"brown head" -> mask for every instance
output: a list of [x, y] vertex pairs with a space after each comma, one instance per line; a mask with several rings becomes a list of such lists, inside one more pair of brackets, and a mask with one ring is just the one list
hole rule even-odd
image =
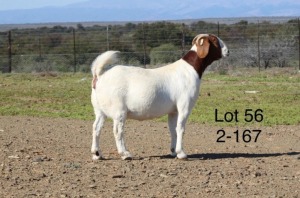
[[200, 79], [204, 71], [213, 61], [218, 60], [223, 57], [225, 57], [229, 55], [229, 53], [228, 49], [222, 40], [216, 36], [212, 34], [199, 34], [193, 39], [192, 44], [193, 46], [189, 52], [185, 55], [184, 55], [182, 59], [184, 60], [192, 66], [194, 67], [194, 68], [197, 72], [199, 76]]

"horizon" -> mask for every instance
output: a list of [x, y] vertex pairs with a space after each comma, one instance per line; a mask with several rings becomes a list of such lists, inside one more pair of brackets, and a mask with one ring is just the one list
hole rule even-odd
[[250, 23], [266, 22], [275, 23], [285, 23], [291, 20], [299, 20], [299, 17], [278, 16], [258, 17], [240, 17], [218, 18], [204, 18], [194, 19], [164, 20], [142, 21], [103, 21], [71, 22], [56, 22], [36, 23], [2, 24], [0, 24], [0, 32], [4, 32], [13, 29], [27, 29], [34, 28], [32, 29], [43, 27], [51, 28], [55, 26], [70, 27], [76, 28], [79, 24], [85, 27], [91, 27], [97, 25], [101, 26], [116, 25], [125, 25], [129, 23], [137, 24], [144, 23], [152, 23], [166, 21], [164, 22], [179, 23], [183, 23], [186, 25], [190, 25], [195, 22], [202, 21], [208, 23], [217, 23], [229, 25], [237, 23], [244, 20]]

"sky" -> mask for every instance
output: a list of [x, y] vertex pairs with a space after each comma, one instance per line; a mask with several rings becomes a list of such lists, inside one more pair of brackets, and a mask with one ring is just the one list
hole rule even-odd
[[213, 0], [215, 1], [199, 0], [145, 0], [0, 0], [0, 24], [31, 23], [66, 22], [111, 21], [140, 21], [163, 20], [197, 19], [204, 18], [225, 18], [238, 17], [285, 16], [300, 17], [300, 0]]
[[41, 7], [55, 6], [57, 7], [64, 6], [75, 3], [87, 1], [85, 0], [0, 0], [0, 10], [11, 10], [24, 9], [43, 8]]
[[[40, 8], [44, 7], [53, 6], [57, 7], [84, 2], [88, 2], [88, 0], [0, 0], [0, 10], [6, 10], [27, 9]], [[203, 2], [199, 1], [202, 6], [203, 4], [205, 8], [206, 7], [211, 5], [220, 4], [225, 7], [231, 6], [235, 6], [238, 4], [247, 6], [248, 5], [257, 5], [259, 8], [259, 5], [269, 5], [274, 6], [282, 4], [291, 4], [296, 6], [300, 6], [300, 1], [298, 0], [258, 0], [260, 1], [254, 0], [216, 0], [214, 1], [205, 1]], [[156, 1], [149, 1], [150, 4]], [[130, 0], [129, 0], [125, 0], [123, 1], [130, 2]], [[176, 0], [173, 1], [176, 2]]]

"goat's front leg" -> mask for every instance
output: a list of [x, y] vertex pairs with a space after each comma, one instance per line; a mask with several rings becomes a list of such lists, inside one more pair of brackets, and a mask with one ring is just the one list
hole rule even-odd
[[93, 160], [97, 160], [102, 158], [102, 156], [99, 145], [99, 141], [101, 130], [101, 129], [103, 126], [105, 120], [105, 116], [102, 114], [98, 112], [97, 114], [96, 112], [96, 118], [93, 124], [93, 130], [92, 145], [91, 150], [92, 154], [92, 158]]
[[128, 160], [132, 159], [132, 156], [128, 150], [126, 149], [124, 137], [124, 129], [125, 119], [114, 119], [114, 123], [113, 130], [115, 139], [118, 152], [123, 160]]
[[189, 114], [189, 112], [179, 112], [178, 115], [176, 130], [177, 135], [176, 148], [177, 158], [180, 159], [186, 159], [187, 157], [187, 156], [183, 150], [183, 136], [185, 131], [185, 127]]
[[187, 156], [183, 150], [182, 141], [183, 143], [183, 136], [185, 129], [185, 121], [182, 121], [179, 125], [178, 123], [176, 129], [177, 135], [177, 139], [176, 148], [177, 158], [180, 159], [186, 159], [187, 157]]
[[171, 113], [173, 114], [168, 114], [168, 124], [171, 137], [171, 154], [173, 157], [177, 157], [175, 156], [177, 155], [175, 151], [176, 147], [177, 136], [176, 131], [176, 127], [178, 116], [178, 114], [176, 113]]

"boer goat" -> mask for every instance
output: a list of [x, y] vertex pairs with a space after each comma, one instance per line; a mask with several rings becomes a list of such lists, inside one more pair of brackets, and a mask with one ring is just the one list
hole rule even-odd
[[91, 69], [93, 74], [91, 100], [94, 108], [95, 118], [93, 126], [93, 134], [91, 151], [93, 160], [101, 159], [101, 152], [99, 146], [99, 140], [100, 132], [106, 117], [113, 118], [113, 131], [118, 152], [122, 159], [130, 159], [133, 157], [126, 148], [124, 138], [124, 125], [127, 118], [142, 120], [150, 119], [162, 116], [168, 113], [168, 124], [171, 136], [171, 152], [172, 156], [182, 159], [187, 158], [182, 146], [182, 139], [188, 117], [199, 95], [199, 90], [201, 77], [206, 67], [216, 60], [229, 55], [228, 49], [223, 41], [215, 35], [209, 34], [200, 34], [193, 39], [192, 48], [179, 60], [171, 64], [155, 69], [146, 69], [138, 67], [117, 65], [111, 66], [117, 62], [118, 58], [118, 51], [108, 51], [98, 56], [94, 61]]

